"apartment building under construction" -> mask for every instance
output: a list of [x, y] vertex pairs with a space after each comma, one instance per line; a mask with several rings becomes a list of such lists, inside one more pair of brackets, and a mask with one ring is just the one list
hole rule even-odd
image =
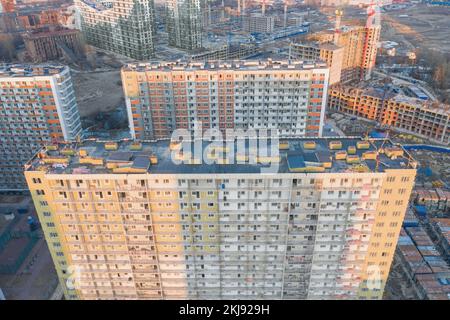
[[321, 136], [328, 84], [329, 70], [324, 63], [304, 63], [300, 61], [241, 61], [225, 62], [215, 61], [188, 63], [166, 62], [128, 65], [122, 68], [122, 80], [128, 112], [130, 130], [133, 137], [139, 139], [168, 138], [176, 128], [193, 129], [196, 121], [201, 121], [204, 129], [218, 129], [225, 133], [226, 129], [278, 129], [281, 136]]
[[29, 31], [23, 35], [23, 39], [28, 56], [35, 62], [43, 62], [58, 59], [64, 57], [68, 61], [77, 59], [84, 57], [84, 42], [82, 39], [80, 31], [75, 29], [61, 28], [43, 28], [37, 30]]
[[341, 86], [330, 87], [328, 101], [328, 106], [329, 110], [333, 110], [376, 121], [380, 124], [401, 131], [414, 134], [442, 144], [450, 144], [450, 106], [441, 103], [425, 101], [418, 99], [390, 92], [386, 92], [382, 89], [361, 87]]
[[255, 13], [247, 15], [242, 17], [242, 29], [247, 32], [252, 33], [273, 33], [275, 26], [275, 16], [267, 15], [263, 15], [260, 13]]
[[[254, 164], [249, 164], [250, 140], [242, 150], [235, 140], [211, 147], [207, 141], [194, 141], [186, 145], [200, 145], [200, 151], [214, 164], [206, 164], [178, 143], [165, 140], [149, 142], [103, 142], [90, 140], [75, 144], [55, 144], [47, 146], [28, 162], [25, 169], [28, 184], [62, 285], [68, 299], [381, 299], [416, 173], [416, 163], [403, 149], [387, 140], [365, 140], [358, 138], [318, 138], [312, 139], [286, 139], [275, 145], [280, 153], [261, 156], [258, 152]], [[279, 164], [278, 171], [272, 174], [261, 174], [261, 170], [271, 163]], [[171, 157], [171, 152], [184, 163], [176, 164]]]
[[165, 2], [166, 8], [166, 26], [169, 38], [169, 45], [190, 51], [202, 48], [202, 13], [200, 5], [200, 0], [168, 0]]
[[231, 44], [223, 45], [201, 53], [193, 54], [189, 56], [189, 60], [194, 61], [222, 60], [242, 60], [251, 56], [257, 55], [262, 50], [254, 44], [241, 43], [237, 44]]
[[7, 65], [0, 68], [0, 190], [26, 190], [26, 184], [23, 174], [23, 165], [44, 145], [54, 141], [73, 140], [81, 133], [81, 125], [70, 74], [68, 67], [58, 66], [47, 66]]
[[336, 45], [332, 43], [320, 43], [309, 42], [305, 43], [290, 43], [290, 58], [309, 61], [324, 61], [330, 69], [329, 74], [329, 86], [339, 83], [341, 79], [342, 66], [344, 57], [344, 48]]
[[90, 45], [135, 59], [140, 60], [150, 59], [153, 55], [154, 51], [154, 37], [156, 33], [155, 21], [154, 0], [114, 0], [106, 2], [95, 0], [74, 0], [76, 5], [81, 19], [81, 26], [86, 42]]
[[326, 62], [332, 71], [330, 71], [330, 85], [339, 82], [346, 83], [354, 81], [369, 80], [376, 61], [377, 48], [380, 37], [381, 26], [379, 13], [370, 10], [365, 24], [359, 21], [353, 22], [347, 25], [341, 25], [341, 18], [344, 13], [340, 10], [336, 10], [336, 17], [335, 28], [309, 35], [306, 40], [298, 43], [293, 43], [291, 47], [292, 51], [291, 53], [294, 58], [303, 59], [307, 59], [322, 60]]

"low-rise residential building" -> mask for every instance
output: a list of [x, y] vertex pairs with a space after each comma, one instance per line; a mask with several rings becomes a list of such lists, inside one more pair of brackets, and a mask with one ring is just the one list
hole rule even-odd
[[426, 232], [420, 225], [416, 227], [406, 227], [401, 229], [397, 249], [397, 256], [406, 275], [409, 281], [412, 285], [417, 295], [420, 299], [437, 300], [450, 300], [450, 284], [449, 280], [450, 272], [450, 268], [446, 262], [442, 257], [431, 239]]
[[430, 102], [405, 96], [400, 94], [394, 94], [381, 88], [360, 87], [339, 85], [330, 88], [328, 100], [328, 109], [376, 121], [381, 125], [403, 132], [414, 134], [428, 139], [434, 142], [446, 145], [450, 143], [450, 106], [436, 102]]
[[450, 218], [432, 218], [430, 220], [429, 229], [433, 238], [434, 238], [437, 246], [444, 258], [449, 262], [450, 262]]
[[443, 213], [450, 211], [450, 191], [443, 189], [439, 188], [433, 189], [428, 189], [416, 188], [413, 192], [412, 196], [412, 200], [417, 204], [425, 207], [428, 211], [435, 212], [439, 211]]

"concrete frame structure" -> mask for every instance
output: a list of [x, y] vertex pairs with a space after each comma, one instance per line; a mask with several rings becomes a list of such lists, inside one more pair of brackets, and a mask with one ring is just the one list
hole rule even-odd
[[208, 51], [202, 53], [194, 54], [189, 57], [189, 60], [194, 61], [222, 60], [241, 60], [254, 55], [258, 53], [261, 49], [255, 44], [238, 43], [240, 44], [237, 44], [224, 45], [218, 48], [212, 49]]
[[330, 88], [328, 95], [328, 106], [329, 110], [333, 110], [376, 121], [383, 125], [393, 128], [397, 130], [417, 135], [445, 145], [450, 144], [450, 106], [439, 103], [429, 102], [397, 94], [385, 93], [371, 89], [347, 86], [335, 86]]
[[56, 141], [66, 141], [76, 139], [82, 129], [69, 69], [68, 67], [58, 66], [46, 66], [8, 65], [0, 68], [0, 190], [26, 190], [26, 184], [23, 174], [23, 166], [43, 145]]
[[331, 43], [318, 43], [314, 44], [298, 43], [292, 43], [290, 50], [290, 58], [309, 61], [317, 61], [321, 60], [326, 62], [330, 70], [329, 83], [330, 86], [339, 83], [341, 79], [342, 65], [343, 62], [344, 48], [335, 45]]
[[[337, 30], [322, 32], [309, 36], [307, 39], [317, 41], [320, 43], [334, 43], [339, 47], [344, 48], [340, 81], [343, 83], [354, 81], [369, 80], [376, 61], [377, 47], [380, 37], [381, 26], [372, 26], [368, 27], [364, 26], [353, 25], [351, 26], [342, 26]], [[336, 32], [338, 32], [338, 37], [335, 39]]]
[[202, 121], [204, 129], [213, 128], [220, 129], [224, 134], [226, 129], [261, 129], [265, 128], [278, 129], [281, 136], [321, 136], [323, 124], [328, 84], [329, 70], [324, 63], [305, 63], [297, 61], [269, 61], [237, 61], [227, 62], [213, 61], [193, 63], [153, 63], [125, 66], [122, 70], [122, 80], [128, 112], [130, 129], [133, 138], [142, 139], [167, 138], [177, 128], [193, 129], [196, 121]]
[[169, 38], [169, 45], [190, 51], [202, 48], [202, 13], [200, 5], [200, 0], [166, 0], [166, 16], [167, 14], [166, 26]]
[[[87, 141], [74, 145], [54, 145], [44, 149], [26, 165], [26, 178], [67, 299], [381, 299], [416, 172], [415, 163], [404, 150], [384, 140], [367, 141], [356, 138], [336, 139], [290, 139], [280, 144], [280, 170], [277, 174], [261, 175], [258, 170], [265, 164], [252, 165], [216, 163], [212, 165], [175, 165], [170, 158], [169, 141], [147, 142], [107, 142]], [[66, 286], [70, 268], [77, 271], [78, 287], [70, 292]], [[342, 160], [335, 160], [342, 151], [353, 145], [355, 153]], [[371, 155], [382, 146], [386, 152], [380, 155], [380, 166]], [[361, 162], [352, 164], [354, 157], [358, 157]]]
[[275, 26], [275, 16], [268, 16], [257, 13], [243, 16], [242, 21], [242, 26], [244, 31], [251, 33], [273, 33]]
[[95, 0], [75, 0], [75, 4], [79, 12], [81, 21], [81, 26], [86, 42], [90, 45], [135, 59], [140, 60], [150, 59], [154, 53], [154, 38], [156, 33], [154, 4], [154, 0], [114, 0], [110, 2], [103, 2]]
[[79, 30], [62, 28], [54, 29], [44, 29], [25, 33], [23, 36], [24, 43], [28, 54], [34, 62], [44, 62], [64, 57], [66, 48], [76, 57], [81, 57], [84, 53], [84, 41], [83, 41]]

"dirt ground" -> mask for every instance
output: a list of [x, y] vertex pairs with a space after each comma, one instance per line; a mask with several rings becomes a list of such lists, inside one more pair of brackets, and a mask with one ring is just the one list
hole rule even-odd
[[402, 44], [409, 49], [422, 46], [428, 48], [433, 48], [445, 52], [450, 52], [450, 38], [447, 36], [450, 29], [450, 8], [442, 7], [429, 7], [425, 5], [417, 5], [413, 7], [405, 9], [390, 11], [382, 15], [383, 26], [382, 33], [382, 40], [388, 40], [397, 42]]
[[89, 73], [73, 71], [71, 72], [74, 84], [74, 87], [80, 114], [81, 117], [92, 117], [101, 112], [107, 112], [115, 110], [124, 101], [119, 69], [115, 70], [94, 72]]

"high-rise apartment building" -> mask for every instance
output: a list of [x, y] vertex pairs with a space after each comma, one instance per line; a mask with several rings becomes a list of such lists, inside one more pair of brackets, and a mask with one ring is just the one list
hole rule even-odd
[[364, 80], [370, 79], [372, 71], [375, 65], [377, 49], [377, 45], [379, 40], [381, 27], [379, 26], [368, 27], [355, 25], [351, 26], [342, 26], [339, 30], [339, 36], [335, 42], [335, 31], [327, 31], [318, 33], [309, 37], [309, 40], [315, 40], [321, 43], [334, 43], [339, 47], [343, 48], [342, 67], [340, 81], [345, 83], [346, 82]]
[[[343, 49], [342, 62], [338, 61], [334, 61], [326, 50], [321, 49], [319, 54], [326, 54], [330, 57], [326, 60], [329, 65], [335, 64], [336, 68], [340, 65], [341, 69], [340, 81], [344, 83], [354, 81], [366, 80], [370, 79], [372, 71], [375, 65], [378, 45], [381, 29], [380, 12], [377, 5], [371, 4], [367, 10], [367, 19], [364, 26], [359, 22], [351, 25], [341, 26], [341, 18], [344, 13], [340, 10], [336, 10], [336, 20], [334, 30], [329, 30], [314, 34], [308, 37], [309, 40], [314, 40], [320, 43], [333, 43], [334, 45]], [[305, 44], [302, 46], [312, 50], [316, 50], [321, 47], [317, 43], [311, 45]], [[306, 51], [300, 50], [296, 53], [301, 54]], [[320, 59], [325, 59], [321, 55]]]
[[166, 26], [169, 38], [169, 45], [190, 51], [198, 49], [202, 47], [202, 13], [200, 5], [200, 0], [166, 0]]
[[84, 42], [82, 39], [80, 31], [75, 29], [61, 28], [42, 28], [42, 29], [30, 31], [23, 35], [23, 39], [27, 53], [34, 62], [43, 62], [53, 60], [64, 57], [68, 60], [84, 57]]
[[290, 48], [290, 58], [309, 61], [322, 61], [326, 62], [330, 70], [329, 81], [329, 86], [340, 82], [341, 78], [342, 66], [344, 54], [344, 48], [337, 46], [332, 43], [291, 43]]
[[275, 17], [273, 16], [263, 15], [259, 13], [255, 13], [249, 15], [243, 16], [243, 30], [247, 32], [254, 33], [273, 33], [275, 26]]
[[151, 58], [154, 52], [154, 37], [156, 33], [154, 7], [154, 0], [114, 0], [106, 2], [95, 0], [74, 0], [80, 15], [81, 23], [81, 27], [87, 43], [99, 48], [127, 56], [128, 57], [139, 60], [145, 60]]
[[[242, 151], [235, 139], [206, 151], [208, 143], [200, 141], [200, 151], [215, 163], [207, 165], [176, 143], [167, 140], [148, 142], [100, 142], [92, 140], [79, 143], [52, 145], [45, 148], [25, 165], [25, 174], [59, 277], [68, 299], [381, 299], [416, 173], [416, 163], [405, 150], [387, 140], [365, 140], [353, 138], [318, 138], [312, 139], [289, 139], [279, 142], [279, 153], [256, 157], [255, 164], [249, 164], [249, 142]], [[270, 160], [279, 166], [275, 174], [260, 174]], [[178, 165], [171, 159], [171, 152], [175, 152], [174, 159], [186, 161]], [[234, 149], [238, 163], [227, 153]], [[73, 291], [66, 287], [74, 281]]]
[[0, 190], [26, 190], [26, 184], [23, 174], [23, 166], [43, 145], [56, 141], [74, 140], [81, 132], [81, 124], [74, 93], [69, 68], [61, 66], [43, 66], [7, 65], [0, 68]]
[[156, 63], [128, 65], [122, 69], [122, 80], [128, 112], [130, 130], [133, 137], [139, 139], [168, 138], [176, 128], [193, 129], [196, 121], [201, 121], [204, 129], [215, 128], [225, 132], [226, 129], [260, 129], [264, 128], [278, 129], [281, 136], [321, 136], [328, 84], [329, 71], [325, 63], [304, 63], [300, 61], [267, 61], [239, 61], [227, 62], [213, 61], [193, 63]]

